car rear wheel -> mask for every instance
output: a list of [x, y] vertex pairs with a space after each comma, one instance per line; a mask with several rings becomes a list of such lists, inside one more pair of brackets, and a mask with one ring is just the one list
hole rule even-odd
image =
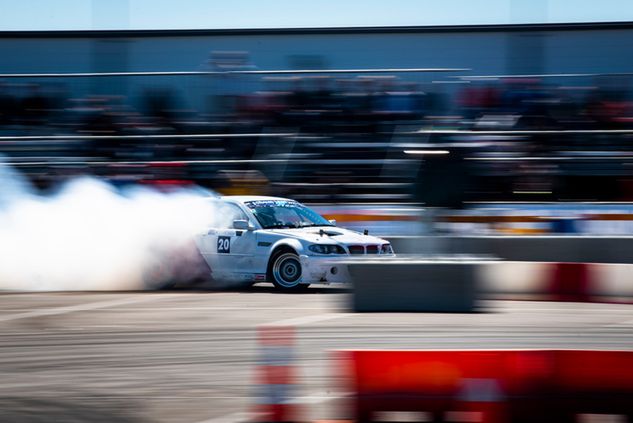
[[302, 270], [301, 263], [299, 257], [296, 253], [287, 251], [281, 251], [274, 254], [271, 260], [269, 268], [269, 279], [274, 285], [278, 289], [286, 291], [295, 291], [302, 290], [308, 287], [308, 284], [301, 284]]

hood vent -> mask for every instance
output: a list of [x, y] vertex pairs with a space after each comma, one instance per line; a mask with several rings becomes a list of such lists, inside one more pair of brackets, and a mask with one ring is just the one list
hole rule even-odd
[[315, 232], [315, 234], [319, 234], [323, 233], [324, 235], [331, 236], [339, 236], [344, 234], [341, 232], [334, 231], [328, 230], [322, 230], [318, 232]]

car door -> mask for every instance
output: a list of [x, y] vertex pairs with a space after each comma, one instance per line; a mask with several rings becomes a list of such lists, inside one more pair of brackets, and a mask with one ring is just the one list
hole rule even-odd
[[214, 278], [240, 281], [252, 279], [254, 271], [253, 266], [253, 257], [255, 249], [256, 239], [254, 231], [233, 229], [233, 220], [248, 220], [246, 214], [236, 204], [226, 203], [216, 212], [221, 214], [223, 218], [214, 228], [209, 228], [207, 232], [200, 237], [200, 250], [211, 267]]
[[[252, 280], [255, 271], [254, 266], [254, 255], [256, 244], [256, 235], [254, 230], [239, 230], [231, 227], [223, 237], [219, 236], [217, 245], [218, 249], [229, 249], [228, 256], [228, 263], [237, 279], [244, 280]], [[245, 212], [236, 205], [230, 204], [234, 211], [235, 215], [234, 220], [243, 220], [250, 221]], [[220, 239], [223, 239], [221, 246]]]

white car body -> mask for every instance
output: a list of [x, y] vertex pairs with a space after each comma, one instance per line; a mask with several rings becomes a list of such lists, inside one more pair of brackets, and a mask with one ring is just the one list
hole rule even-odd
[[[308, 208], [293, 200], [275, 197], [255, 196], [226, 196], [217, 199], [218, 213], [223, 219], [197, 237], [196, 244], [201, 254], [211, 269], [213, 279], [248, 284], [259, 282], [270, 281], [270, 270], [271, 258], [283, 251], [295, 253], [301, 266], [300, 270], [301, 274], [298, 284], [333, 283], [345, 283], [349, 281], [347, 268], [339, 262], [353, 255], [359, 254], [394, 255], [389, 242], [380, 238], [337, 227]], [[329, 225], [306, 227], [265, 228], [258, 219], [262, 219], [261, 208], [250, 208], [274, 203], [273, 208], [278, 204], [286, 204], [291, 209], [297, 205], [312, 213]], [[321, 248], [313, 245], [324, 245], [333, 250], [335, 245], [337, 253], [320, 254], [312, 250]], [[236, 224], [242, 228], [236, 230]]]

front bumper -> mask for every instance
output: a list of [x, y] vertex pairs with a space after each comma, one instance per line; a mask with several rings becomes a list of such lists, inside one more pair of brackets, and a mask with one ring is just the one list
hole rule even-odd
[[328, 284], [343, 284], [351, 282], [347, 267], [345, 260], [350, 258], [347, 256], [335, 257], [312, 255], [300, 255], [303, 276], [302, 283], [307, 284], [315, 284], [319, 283]]

